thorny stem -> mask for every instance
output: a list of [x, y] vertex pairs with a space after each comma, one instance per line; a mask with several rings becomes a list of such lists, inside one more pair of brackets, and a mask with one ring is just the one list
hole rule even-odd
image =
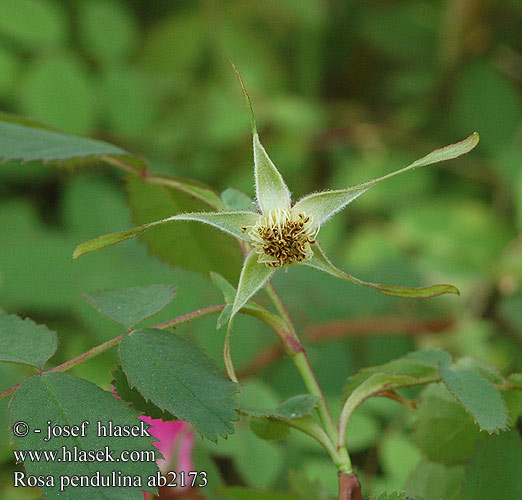
[[[120, 342], [125, 335], [129, 334], [133, 331], [132, 329], [99, 345], [94, 347], [74, 358], [48, 370], [44, 370], [41, 372], [64, 372], [77, 365], [102, 353]], [[200, 309], [153, 326], [150, 328], [165, 329], [178, 326], [189, 322], [194, 319], [216, 314], [223, 309], [226, 305], [216, 305]], [[0, 392], [0, 400], [15, 392], [22, 383], [19, 383]]]
[[[321, 422], [328, 436], [332, 443], [337, 443], [338, 435], [336, 426], [326, 402], [324, 394], [319, 384], [304, 348], [298, 352], [289, 353], [301, 376], [310, 394], [319, 397], [318, 407], [318, 411]], [[271, 300], [292, 334], [293, 339], [297, 340], [300, 344], [299, 338], [290, 316], [281, 298], [275, 289], [272, 283], [268, 282], [265, 286], [265, 291]], [[337, 450], [340, 457], [340, 462], [336, 464], [339, 470], [346, 473], [352, 473], [352, 468], [350, 459], [345, 446]], [[288, 347], [283, 346], [288, 353]]]

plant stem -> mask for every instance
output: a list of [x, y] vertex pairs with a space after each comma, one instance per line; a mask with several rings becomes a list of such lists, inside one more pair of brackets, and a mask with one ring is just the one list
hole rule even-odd
[[355, 474], [346, 474], [342, 472], [339, 472], [339, 491], [338, 500], [363, 500], [359, 480]]
[[[96, 356], [116, 345], [122, 340], [124, 336], [135, 331], [131, 329], [124, 333], [99, 345], [94, 347], [74, 358], [48, 370], [43, 370], [42, 373], [49, 372], [64, 372], [75, 366]], [[165, 329], [178, 326], [189, 322], [194, 319], [216, 314], [223, 309], [226, 305], [215, 305], [200, 309], [153, 326], [150, 328]], [[0, 392], [0, 400], [15, 392], [21, 384], [21, 382], [11, 387]]]
[[[309, 393], [319, 398], [318, 407], [317, 408], [321, 422], [325, 431], [332, 443], [337, 443], [338, 437], [336, 426], [326, 402], [325, 397], [314, 372], [304, 347], [298, 352], [292, 352], [291, 347], [283, 345], [284, 349], [289, 353], [301, 376]], [[275, 289], [272, 283], [268, 282], [265, 286], [265, 291], [271, 300], [292, 334], [291, 337], [300, 343], [297, 332], [289, 314], [281, 298]], [[350, 459], [346, 449], [344, 447], [337, 450], [341, 460], [337, 465], [339, 470], [348, 473], [352, 472], [352, 468]], [[279, 337], [284, 345], [284, 338], [280, 335]]]

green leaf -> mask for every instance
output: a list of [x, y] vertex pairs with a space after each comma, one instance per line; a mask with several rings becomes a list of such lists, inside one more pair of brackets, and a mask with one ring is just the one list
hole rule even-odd
[[148, 167], [143, 159], [133, 156], [119, 148], [110, 144], [95, 140], [70, 135], [46, 129], [40, 124], [31, 121], [12, 118], [5, 115], [0, 115], [0, 159], [4, 162], [19, 160], [26, 162], [37, 161], [57, 163], [61, 165], [74, 165], [95, 160], [113, 159], [124, 164], [126, 168], [137, 171], [144, 170]]
[[462, 486], [464, 500], [488, 499], [509, 500], [519, 500], [522, 496], [522, 444], [519, 434], [513, 430], [508, 432], [504, 432], [499, 435], [488, 436], [485, 440], [478, 444], [477, 448], [466, 468], [466, 478]]
[[437, 367], [442, 366], [447, 366], [452, 360], [451, 356], [445, 351], [440, 349], [423, 349], [407, 354], [407, 358], [421, 360], [425, 361]]
[[[92, 252], [135, 237], [140, 235], [149, 229], [175, 221], [196, 221], [205, 223], [218, 228], [227, 233], [238, 238], [245, 239], [245, 235], [241, 232], [241, 227], [250, 223], [254, 224], [257, 219], [257, 215], [249, 212], [221, 212], [217, 213], [207, 212], [199, 213], [186, 213], [172, 216], [165, 219], [153, 222], [136, 227], [129, 230], [105, 235], [101, 236], [78, 245], [73, 254], [73, 260], [87, 253]], [[179, 235], [176, 239], [183, 242], [184, 247], [187, 243]], [[212, 253], [205, 249], [205, 253]]]
[[37, 368], [42, 369], [47, 361], [53, 356], [56, 351], [58, 345], [58, 341], [56, 333], [50, 330], [44, 325], [38, 325], [28, 318], [24, 320], [16, 315], [9, 315], [0, 308], [0, 361], [24, 364]]
[[211, 272], [211, 279], [214, 284], [220, 289], [223, 294], [225, 302], [228, 304], [232, 304], [234, 302], [236, 294], [236, 290], [224, 277], [219, 274], [215, 272]]
[[[147, 451], [158, 458], [159, 454], [152, 444], [154, 438], [150, 436], [109, 438], [102, 435], [98, 437], [97, 421], [107, 428], [110, 421], [115, 426], [141, 426], [138, 414], [122, 401], [88, 381], [60, 373], [44, 373], [24, 381], [15, 394], [10, 402], [11, 416], [11, 424], [22, 421], [28, 424], [30, 432], [26, 437], [12, 437], [17, 450], [60, 450], [64, 445], [69, 451], [74, 452], [74, 446], [80, 452], [103, 450], [107, 447], [113, 451], [113, 457], [118, 458], [123, 450]], [[144, 460], [137, 462], [120, 460], [115, 468], [114, 462], [108, 461], [94, 463], [70, 460], [54, 461], [41, 460], [33, 461], [27, 459], [24, 464], [28, 475], [54, 475], [57, 486], [41, 488], [45, 499], [59, 498], [81, 500], [105, 500], [109, 498], [119, 500], [142, 499], [143, 495], [139, 490], [155, 491], [146, 485], [146, 477], [158, 471], [155, 461]], [[59, 476], [85, 475], [92, 478], [98, 471], [103, 476], [109, 476], [113, 470], [121, 471], [122, 475], [140, 476], [142, 481], [141, 487], [133, 488], [89, 488], [69, 487], [59, 493]], [[71, 437], [54, 437], [46, 442], [47, 424], [49, 420], [53, 426], [80, 426], [84, 421], [88, 421], [85, 436]], [[34, 433], [34, 429], [40, 429], [41, 433]]]
[[230, 188], [222, 192], [221, 197], [223, 202], [228, 210], [233, 210], [254, 211], [254, 203], [251, 198], [244, 193], [236, 189]]
[[[146, 243], [149, 251], [170, 263], [202, 273], [207, 277], [210, 270], [217, 271], [228, 279], [234, 281], [238, 278], [241, 259], [241, 253], [237, 242], [214, 228], [191, 222], [179, 222], [155, 229], [142, 235], [142, 240]], [[169, 176], [168, 183], [159, 185], [151, 184], [133, 176], [128, 176], [126, 185], [129, 203], [131, 207], [134, 221], [141, 224], [153, 222], [180, 213], [207, 211], [212, 204], [216, 206], [221, 202], [215, 193], [204, 184], [191, 182], [181, 178], [176, 178], [176, 183], [172, 184], [173, 179]]]
[[130, 387], [127, 378], [120, 365], [112, 373], [113, 377], [112, 384], [114, 387], [114, 391], [118, 396], [141, 414], [149, 417], [153, 419], [161, 419], [164, 421], [168, 421], [177, 420], [176, 417], [169, 412], [160, 409], [150, 401], [146, 400], [136, 388]]
[[277, 408], [273, 409], [254, 408], [248, 407], [241, 408], [241, 412], [252, 417], [268, 417], [283, 420], [289, 420], [302, 417], [311, 413], [315, 408], [319, 399], [318, 397], [307, 394], [295, 396], [281, 403]]
[[448, 389], [457, 399], [471, 414], [481, 429], [491, 433], [506, 429], [508, 425], [508, 421], [509, 417], [505, 405], [499, 392], [488, 380], [478, 373], [463, 369], [456, 369], [440, 366], [440, 373], [444, 383]]
[[375, 289], [383, 294], [407, 298], [427, 298], [448, 293], [460, 295], [458, 289], [452, 285], [446, 284], [441, 284], [418, 288], [401, 286], [386, 285], [366, 282], [344, 272], [334, 266], [318, 244], [312, 245], [314, 253], [311, 259], [305, 260], [301, 263], [307, 266], [329, 274], [340, 279]]
[[232, 312], [233, 317], [247, 302], [265, 283], [270, 277], [274, 270], [275, 269], [263, 264], [258, 263], [258, 255], [253, 250], [246, 258], [241, 273]]
[[289, 434], [290, 430], [287, 423], [292, 420], [299, 419], [311, 413], [315, 408], [319, 398], [306, 394], [293, 397], [283, 403], [274, 409], [268, 409], [245, 407], [241, 408], [240, 413], [253, 417], [249, 422], [250, 427], [257, 436], [263, 439], [270, 440], [281, 440], [286, 438]]
[[225, 436], [233, 431], [232, 421], [237, 419], [235, 394], [238, 390], [237, 386], [222, 376], [218, 371], [212, 360], [197, 346], [178, 336], [164, 331], [152, 329], [141, 329], [133, 332], [123, 338], [119, 350], [121, 364], [131, 386], [136, 388], [145, 398], [150, 400], [162, 410], [167, 410], [178, 418], [189, 422], [204, 436], [214, 441], [220, 436]]
[[249, 426], [256, 436], [267, 441], [277, 441], [286, 439], [290, 433], [290, 429], [286, 423], [280, 421], [276, 421], [265, 418], [258, 418], [254, 417], [249, 420]]
[[404, 487], [407, 495], [416, 498], [421, 497], [432, 500], [462, 500], [461, 484], [464, 479], [464, 467], [460, 465], [452, 466], [451, 467], [427, 461], [422, 461], [413, 472], [408, 479]]
[[263, 214], [267, 214], [270, 210], [279, 209], [290, 210], [290, 193], [281, 175], [268, 156], [265, 150], [261, 144], [257, 133], [255, 133], [253, 140], [255, 171], [255, 181], [257, 202]]
[[471, 416], [455, 399], [442, 384], [428, 386], [421, 395], [421, 400], [417, 410], [413, 436], [420, 450], [429, 460], [447, 465], [453, 465], [464, 463], [473, 452], [476, 442], [484, 438], [485, 434], [481, 432]]
[[369, 398], [385, 391], [391, 391], [400, 388], [426, 384], [438, 380], [438, 376], [434, 376], [418, 377], [409, 375], [389, 373], [374, 373], [362, 383], [352, 390], [345, 403], [343, 409], [343, 413], [344, 421], [347, 422], [357, 407]]
[[[197, 199], [217, 211], [228, 208], [216, 193], [216, 192], [205, 184], [192, 179], [188, 179], [180, 176], [170, 175], [151, 175], [144, 181], [148, 184], [154, 184], [167, 187], [172, 189], [189, 195]], [[247, 210], [248, 211], [252, 211], [252, 205]]]
[[175, 290], [170, 285], [161, 284], [144, 287], [137, 287], [113, 290], [105, 290], [84, 294], [84, 297], [102, 314], [116, 322], [128, 328], [155, 314], [165, 308], [176, 296]]
[[432, 152], [406, 167], [376, 179], [354, 186], [344, 189], [311, 194], [304, 197], [296, 203], [294, 209], [305, 213], [312, 216], [315, 223], [320, 226], [333, 215], [370, 188], [394, 176], [413, 169], [439, 162], [456, 158], [471, 151], [479, 143], [479, 135], [475, 133], [466, 139], [458, 143], [450, 145]]
[[343, 388], [343, 392], [349, 395], [359, 386], [375, 374], [380, 374], [405, 375], [419, 379], [423, 379], [427, 378], [431, 380], [439, 379], [438, 368], [429, 362], [422, 359], [411, 358], [409, 354], [407, 357], [397, 359], [385, 364], [377, 366], [365, 368], [349, 378], [347, 385]]
[[239, 486], [228, 486], [230, 487], [219, 488], [216, 492], [221, 498], [228, 500], [299, 500], [298, 498], [292, 495], [284, 493], [280, 493], [259, 491]]

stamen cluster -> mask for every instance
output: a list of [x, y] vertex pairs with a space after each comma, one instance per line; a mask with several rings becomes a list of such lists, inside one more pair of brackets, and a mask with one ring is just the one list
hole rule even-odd
[[319, 228], [314, 225], [311, 217], [303, 213], [284, 209], [274, 209], [264, 215], [260, 215], [259, 219], [254, 226], [243, 227], [242, 231], [246, 231], [250, 228], [248, 234], [255, 251], [259, 255], [258, 262], [274, 268], [285, 266], [311, 258], [314, 255], [310, 245], [315, 243]]

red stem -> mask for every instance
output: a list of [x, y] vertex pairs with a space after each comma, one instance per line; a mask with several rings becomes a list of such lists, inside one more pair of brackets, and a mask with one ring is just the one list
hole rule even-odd
[[363, 500], [360, 484], [359, 480], [355, 474], [347, 474], [339, 471], [339, 493], [338, 500]]

